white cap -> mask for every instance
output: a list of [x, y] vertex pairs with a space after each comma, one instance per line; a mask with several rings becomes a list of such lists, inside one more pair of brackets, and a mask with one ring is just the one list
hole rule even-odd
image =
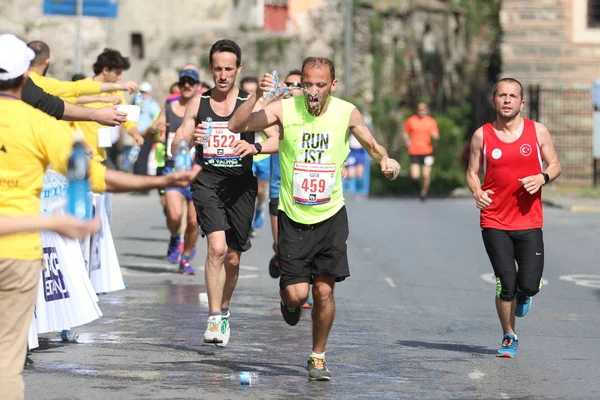
[[5, 81], [19, 77], [29, 70], [31, 61], [35, 56], [34, 51], [26, 45], [26, 43], [11, 34], [2, 34], [0, 37], [0, 69], [6, 72], [0, 72], [0, 80]]
[[142, 92], [151, 93], [152, 91], [152, 86], [150, 83], [146, 82], [142, 82], [139, 87], [139, 91]]

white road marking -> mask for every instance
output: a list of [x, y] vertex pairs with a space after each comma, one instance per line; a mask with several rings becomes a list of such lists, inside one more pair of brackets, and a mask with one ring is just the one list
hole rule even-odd
[[393, 280], [389, 277], [385, 277], [385, 280], [391, 288], [395, 288], [396, 286]]
[[486, 374], [478, 370], [474, 370], [474, 371], [468, 374], [468, 376], [469, 378], [474, 380], [483, 378], [485, 375]]
[[559, 279], [565, 281], [574, 283], [579, 286], [598, 289], [600, 288], [600, 275], [582, 274], [575, 274], [573, 275], [564, 275], [559, 277]]
[[[482, 274], [480, 278], [487, 282], [495, 285], [496, 283], [496, 278], [494, 274], [492, 273], [488, 273], [486, 274]], [[545, 286], [548, 285], [548, 281], [546, 279], [542, 279], [542, 283], [544, 287]]]
[[504, 393], [501, 392], [500, 395], [503, 400], [509, 400], [510, 398], [510, 396], [508, 394]]

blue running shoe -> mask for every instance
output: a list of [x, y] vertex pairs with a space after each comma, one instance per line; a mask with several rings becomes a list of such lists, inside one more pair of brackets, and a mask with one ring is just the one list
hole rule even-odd
[[281, 273], [279, 267], [279, 261], [277, 257], [273, 256], [269, 263], [269, 274], [271, 277], [275, 279], [279, 278], [279, 277]]
[[516, 353], [518, 346], [518, 342], [516, 334], [508, 334], [504, 335], [502, 343], [500, 347], [497, 352], [497, 357], [512, 358], [516, 357]]
[[527, 314], [531, 307], [532, 299], [532, 297], [521, 294], [517, 294], [516, 296], [517, 302], [515, 313], [516, 317], [523, 317]]
[[186, 259], [182, 259], [180, 263], [179, 270], [180, 273], [184, 275], [194, 275], [196, 274], [196, 270], [191, 266], [190, 260]]
[[258, 210], [257, 210], [255, 218], [253, 225], [254, 228], [261, 228], [264, 224], [264, 214], [262, 209]]
[[180, 238], [178, 237], [174, 237], [176, 238], [171, 238], [169, 243], [167, 257], [169, 262], [173, 264], [175, 264], [179, 263], [181, 254], [182, 253], [180, 247]]

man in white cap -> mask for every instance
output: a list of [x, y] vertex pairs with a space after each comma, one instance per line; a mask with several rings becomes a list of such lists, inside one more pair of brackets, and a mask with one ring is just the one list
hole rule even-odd
[[[60, 173], [66, 173], [68, 160], [74, 141], [73, 134], [55, 119], [42, 112], [31, 107], [21, 100], [23, 86], [28, 79], [30, 63], [35, 53], [22, 41], [13, 35], [2, 34], [0, 41], [0, 215], [11, 217], [38, 216], [40, 208], [40, 193], [45, 170], [49, 163]], [[32, 320], [43, 256], [41, 238], [38, 232], [4, 235], [0, 239], [0, 384], [2, 400], [23, 400], [24, 385], [22, 375], [27, 346], [28, 329]], [[116, 192], [151, 189], [168, 186], [187, 187], [199, 172], [200, 166], [195, 166], [191, 172], [176, 173], [159, 177], [145, 177], [108, 170], [98, 162], [89, 161], [89, 179], [92, 190], [99, 193], [107, 191]]]

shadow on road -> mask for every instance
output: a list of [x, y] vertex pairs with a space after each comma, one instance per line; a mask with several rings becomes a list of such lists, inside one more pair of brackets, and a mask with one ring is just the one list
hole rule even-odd
[[124, 236], [119, 236], [121, 237], [116, 237], [115, 240], [117, 239], [122, 240], [128, 240], [146, 242], [155, 242], [168, 243], [170, 239], [152, 238], [148, 237]]
[[468, 353], [483, 354], [488, 355], [492, 355], [496, 353], [496, 351], [492, 349], [486, 347], [469, 345], [457, 343], [441, 343], [418, 341], [396, 341], [396, 344], [403, 346], [416, 348], [427, 349], [450, 351]]

